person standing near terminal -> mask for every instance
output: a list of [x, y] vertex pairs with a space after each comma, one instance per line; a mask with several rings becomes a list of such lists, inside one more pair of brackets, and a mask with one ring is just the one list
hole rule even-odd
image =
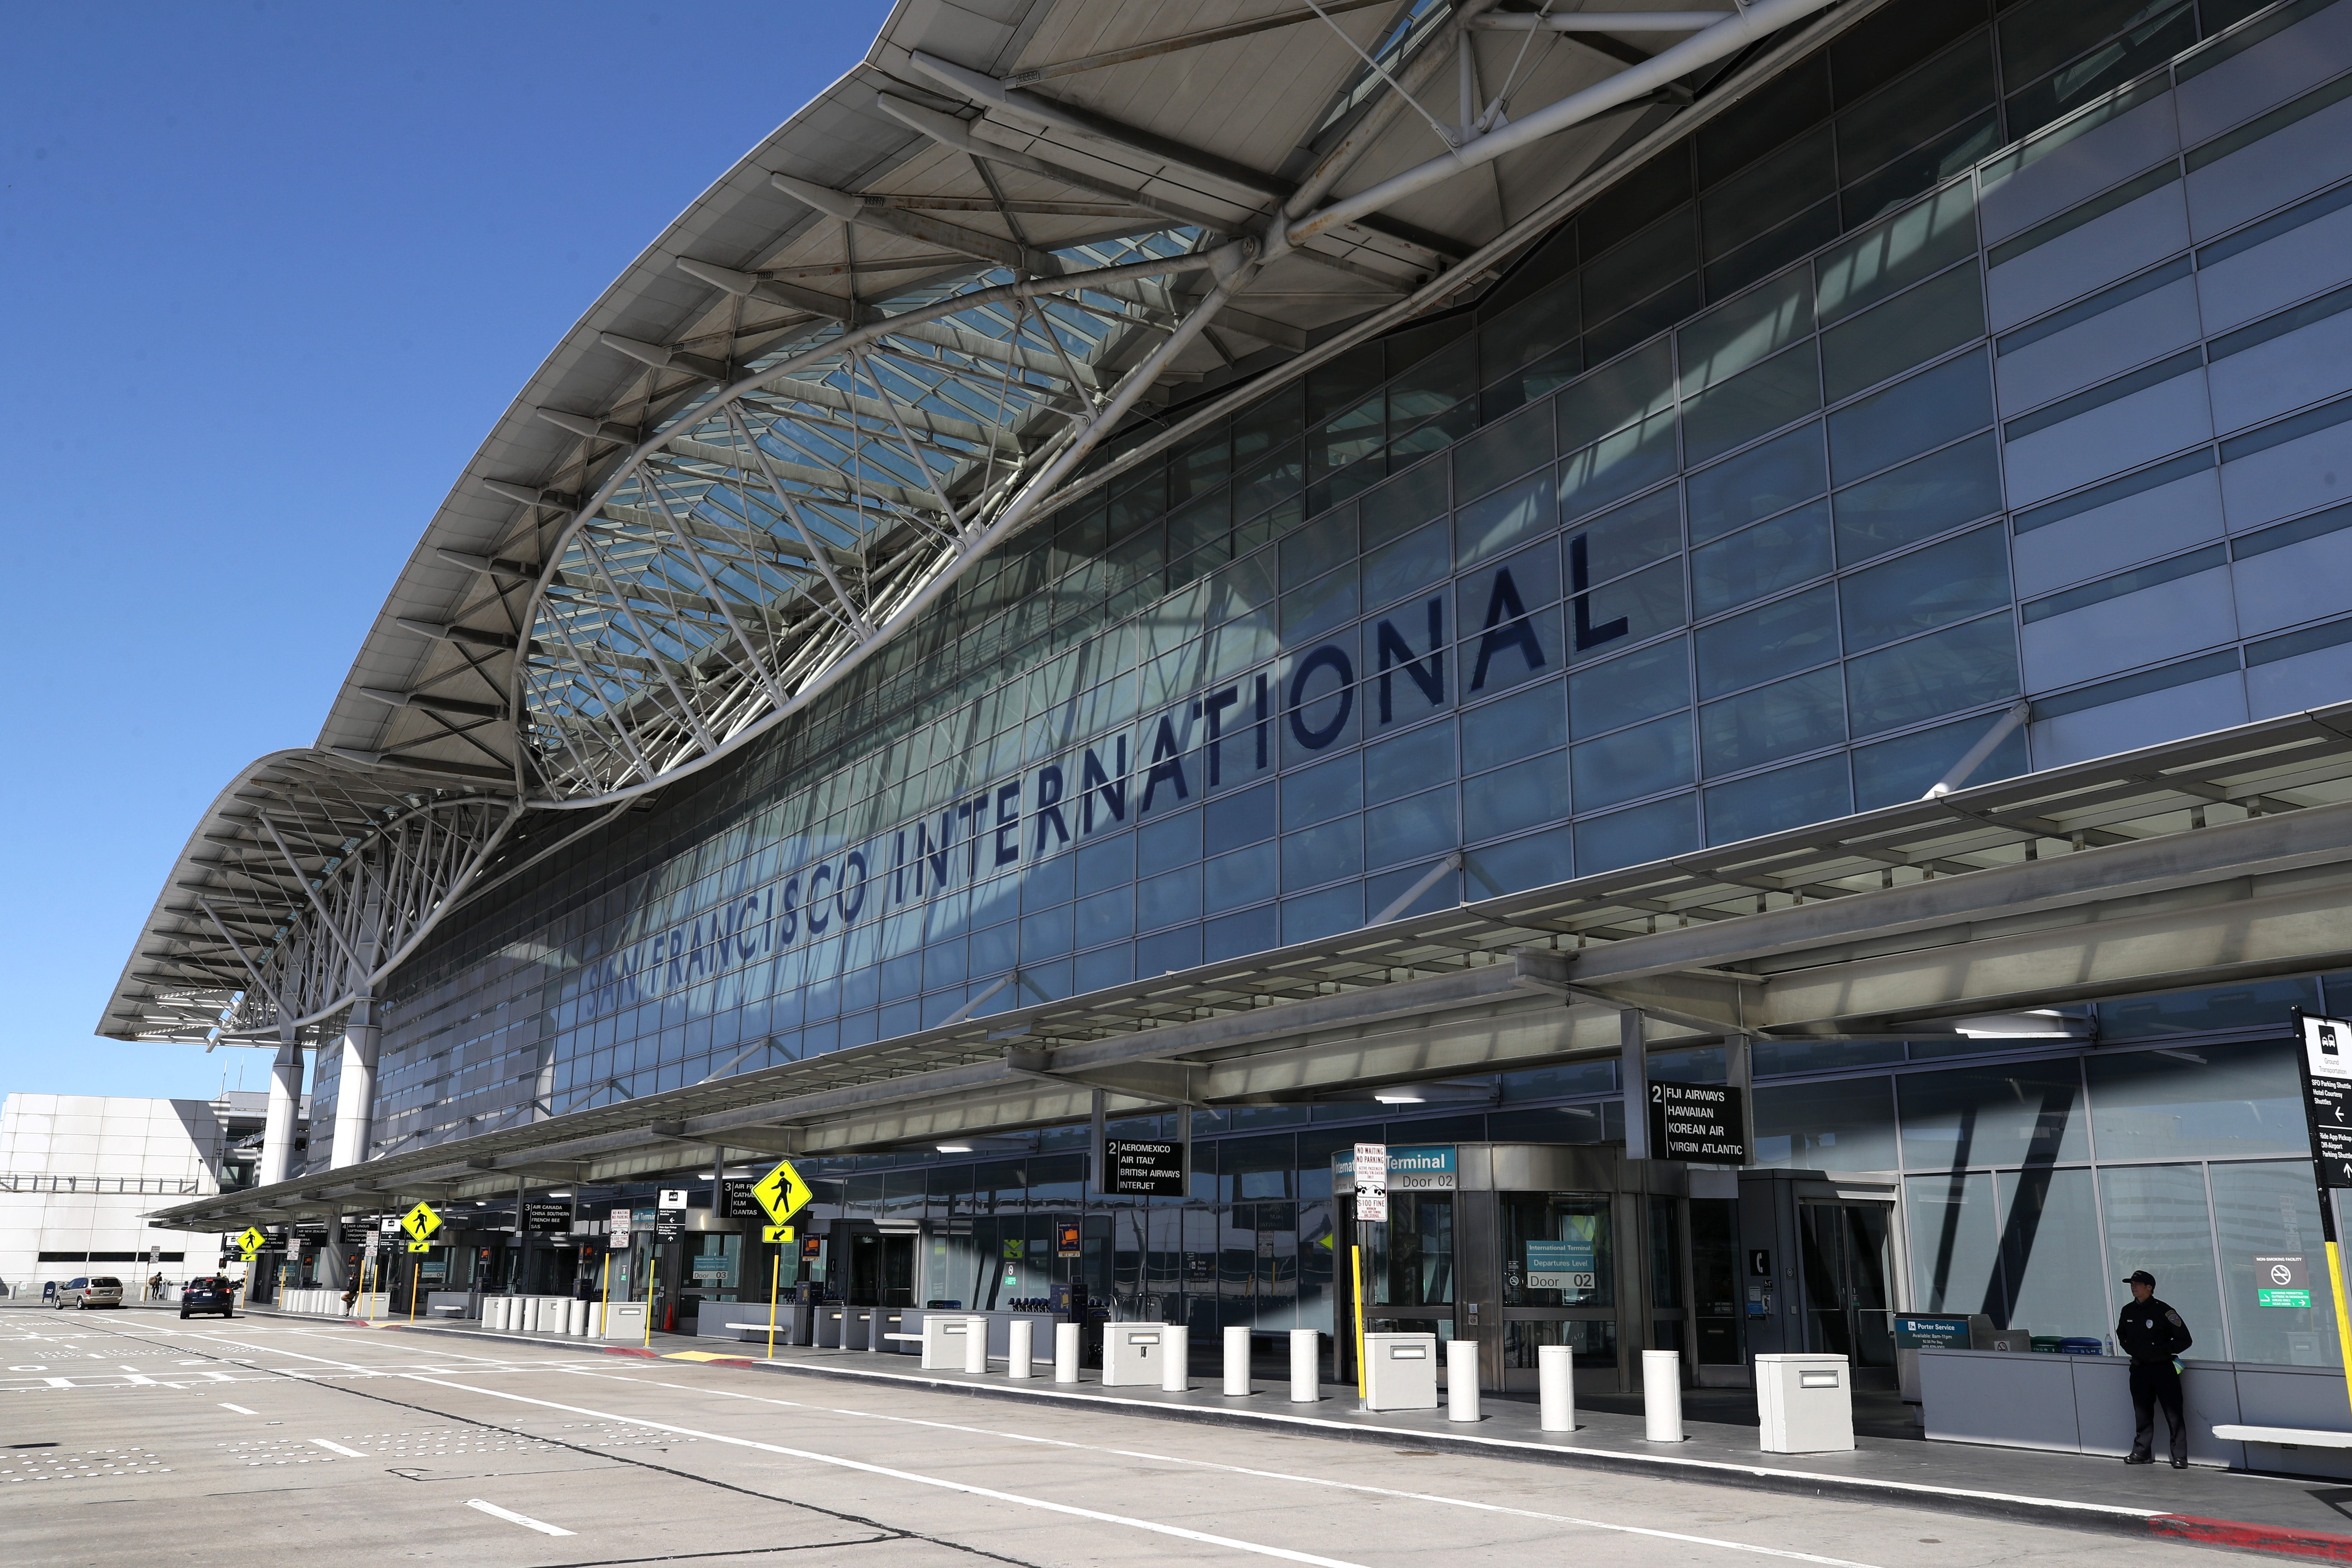
[[2192, 1335], [2178, 1312], [2154, 1295], [2154, 1277], [2141, 1269], [2126, 1279], [2134, 1299], [2121, 1310], [2116, 1331], [2116, 1342], [2130, 1359], [2130, 1391], [2136, 1419], [2136, 1436], [2126, 1464], [2153, 1463], [2154, 1406], [2161, 1404], [2169, 1427], [2171, 1468], [2187, 1468], [2188, 1440], [2180, 1378], [2175, 1358], [2193, 1343]]

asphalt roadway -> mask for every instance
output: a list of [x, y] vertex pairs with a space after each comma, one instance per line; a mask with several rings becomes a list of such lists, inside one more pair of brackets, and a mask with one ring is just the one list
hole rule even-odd
[[630, 1359], [559, 1344], [495, 1344], [270, 1318], [180, 1321], [168, 1309], [5, 1314], [0, 1325], [0, 1558], [12, 1568], [69, 1564], [329, 1564], [420, 1561], [534, 1567], [647, 1563], [864, 1568], [1280, 1562], [1367, 1568], [1461, 1563], [1721, 1568], [1801, 1563], [1899, 1568], [2072, 1564], [2127, 1551], [2136, 1567], [2212, 1560], [2212, 1548], [2162, 1541], [2120, 1542], [2062, 1528], [1297, 1436], [982, 1402], [929, 1390], [782, 1378], [734, 1365]]

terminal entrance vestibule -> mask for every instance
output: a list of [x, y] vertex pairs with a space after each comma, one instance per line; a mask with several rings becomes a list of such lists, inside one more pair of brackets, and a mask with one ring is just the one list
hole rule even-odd
[[1847, 1355], [1864, 1382], [1893, 1377], [1892, 1319], [1902, 1273], [1893, 1193], [1866, 1184], [1832, 1183], [1818, 1173], [1727, 1169], [1625, 1158], [1620, 1146], [1465, 1143], [1427, 1148], [1391, 1146], [1386, 1223], [1358, 1223], [1351, 1154], [1333, 1160], [1341, 1255], [1335, 1319], [1342, 1378], [1353, 1378], [1353, 1300], [1348, 1292], [1347, 1248], [1361, 1248], [1364, 1329], [1477, 1341], [1483, 1387], [1532, 1393], [1542, 1346], [1572, 1345], [1580, 1385], [1596, 1392], [1635, 1389], [1643, 1350], [1677, 1351], [1689, 1384], [1747, 1384], [1748, 1361], [1759, 1351], [1810, 1351]]

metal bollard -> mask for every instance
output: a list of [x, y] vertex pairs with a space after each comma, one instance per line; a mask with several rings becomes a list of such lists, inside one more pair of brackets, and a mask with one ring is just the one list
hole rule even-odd
[[1680, 1394], [1681, 1353], [1674, 1351], [1646, 1350], [1642, 1352], [1644, 1398], [1645, 1438], [1652, 1442], [1680, 1442], [1685, 1440]]
[[1479, 1345], [1476, 1340], [1457, 1339], [1448, 1342], [1446, 1348], [1446, 1367], [1448, 1377], [1448, 1420], [1455, 1422], [1475, 1422], [1481, 1419], [1479, 1376]]
[[1168, 1325], [1163, 1334], [1164, 1357], [1162, 1366], [1161, 1390], [1165, 1392], [1186, 1392], [1189, 1387], [1189, 1327], [1181, 1325]]
[[984, 1317], [967, 1317], [966, 1323], [963, 1371], [968, 1374], [984, 1374], [987, 1369], [988, 1320]]
[[1009, 1324], [1009, 1363], [1006, 1375], [1017, 1379], [1029, 1379], [1033, 1373], [1034, 1323], [1026, 1320], [1017, 1319]]
[[1571, 1432], [1576, 1429], [1573, 1376], [1574, 1347], [1568, 1345], [1542, 1345], [1538, 1347], [1538, 1372], [1541, 1431]]
[[1077, 1384], [1079, 1380], [1082, 1332], [1080, 1323], [1065, 1321], [1055, 1324], [1055, 1365], [1054, 1381], [1057, 1384]]
[[1223, 1330], [1223, 1393], [1225, 1396], [1245, 1396], [1250, 1394], [1250, 1360], [1251, 1351], [1250, 1330], [1242, 1326], [1229, 1326]]
[[1310, 1403], [1319, 1399], [1319, 1332], [1314, 1330], [1294, 1329], [1288, 1332], [1290, 1353], [1289, 1400], [1295, 1403]]

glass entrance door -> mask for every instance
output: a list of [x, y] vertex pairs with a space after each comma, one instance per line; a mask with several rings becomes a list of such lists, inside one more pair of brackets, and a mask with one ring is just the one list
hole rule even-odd
[[1574, 1363], [1580, 1373], [1616, 1372], [1618, 1354], [1617, 1263], [1614, 1246], [1614, 1204], [1611, 1194], [1596, 1193], [1500, 1193], [1501, 1229], [1502, 1387], [1509, 1391], [1533, 1391], [1538, 1385], [1538, 1352], [1545, 1345], [1568, 1344], [1575, 1348]]
[[1808, 1350], [1847, 1356], [1854, 1369], [1893, 1369], [1895, 1361], [1891, 1318], [1891, 1204], [1864, 1202], [1809, 1202], [1800, 1205], [1802, 1281], [1806, 1306]]

